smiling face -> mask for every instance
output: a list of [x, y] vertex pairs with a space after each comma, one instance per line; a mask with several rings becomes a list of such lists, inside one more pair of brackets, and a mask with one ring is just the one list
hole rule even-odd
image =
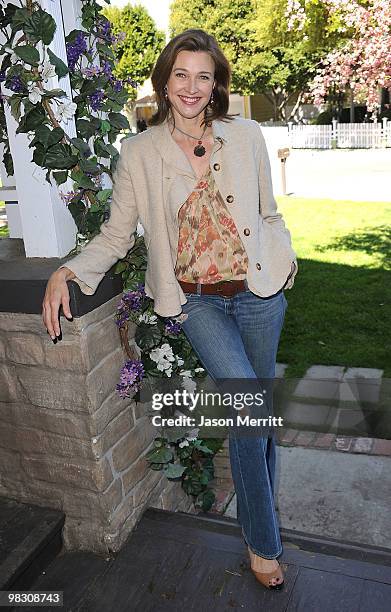
[[177, 56], [169, 79], [167, 83], [167, 91], [172, 110], [176, 118], [178, 115], [183, 119], [194, 119], [201, 115], [208, 104], [210, 99], [214, 83], [214, 72], [215, 68], [213, 59], [208, 53], [201, 51], [180, 51]]

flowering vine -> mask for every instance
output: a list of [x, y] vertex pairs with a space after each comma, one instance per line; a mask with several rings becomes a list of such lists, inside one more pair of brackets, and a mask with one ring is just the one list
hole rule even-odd
[[[144, 388], [155, 388], [155, 381], [158, 381], [158, 391], [162, 381], [172, 379], [190, 394], [196, 390], [198, 380], [205, 378], [206, 372], [199, 361], [182, 329], [180, 317], [163, 317], [156, 315], [153, 309], [153, 302], [145, 293], [146, 248], [142, 236], [137, 236], [135, 244], [131, 252], [117, 264], [116, 271], [122, 274], [125, 289], [116, 312], [116, 321], [120, 334], [122, 344], [129, 358], [121, 370], [117, 391], [121, 397], [140, 397], [140, 391]], [[167, 478], [180, 479], [186, 493], [193, 496], [196, 504], [205, 510], [210, 509], [215, 498], [214, 492], [208, 485], [214, 476], [213, 457], [222, 448], [223, 440], [214, 438], [202, 439], [198, 434], [198, 429], [185, 430], [156, 437], [153, 449], [145, 456], [153, 470], [163, 470]], [[128, 327], [135, 324], [135, 348], [128, 345]], [[178, 407], [174, 406], [170, 412], [165, 406], [166, 416], [174, 416], [182, 414]]]
[[[16, 133], [26, 133], [29, 137], [35, 163], [46, 170], [46, 181], [65, 187], [60, 193], [78, 228], [76, 251], [81, 247], [84, 238], [92, 238], [108, 215], [111, 193], [111, 180], [119, 154], [113, 144], [122, 130], [130, 129], [128, 121], [121, 111], [128, 98], [127, 87], [137, 85], [131, 78], [120, 81], [113, 76], [115, 56], [114, 49], [120, 37], [112, 36], [110, 23], [101, 13], [101, 8], [95, 0], [81, 0], [82, 26], [85, 30], [72, 30], [66, 38], [66, 61], [54, 54], [50, 47], [56, 30], [56, 24], [52, 16], [41, 8], [38, 2], [27, 0], [24, 8], [9, 3], [5, 8], [0, 8], [0, 27], [6, 39], [1, 49], [0, 81], [9, 92], [2, 95], [2, 100], [9, 105], [12, 114], [19, 124]], [[59, 85], [69, 76], [72, 100], [61, 87], [51, 87], [51, 81], [57, 80]], [[68, 122], [75, 119], [76, 137], [68, 136]]]

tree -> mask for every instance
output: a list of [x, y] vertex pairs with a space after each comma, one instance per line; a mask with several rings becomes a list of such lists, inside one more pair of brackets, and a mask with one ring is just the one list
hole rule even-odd
[[[141, 85], [150, 75], [157, 58], [165, 44], [165, 34], [157, 29], [155, 24], [145, 8], [139, 5], [133, 7], [129, 4], [122, 9], [115, 7], [105, 7], [102, 12], [112, 24], [112, 33], [120, 38], [116, 43], [114, 49], [117, 60], [115, 71], [116, 76], [120, 79], [124, 79], [130, 75]], [[137, 92], [133, 89], [129, 89], [129, 96], [131, 100], [137, 98]]]
[[[263, 93], [273, 103], [275, 120], [281, 119], [286, 121], [293, 117], [301, 103], [309, 82], [314, 78], [321, 57], [336, 44], [337, 37], [342, 35], [336, 33], [334, 21], [330, 19], [330, 14], [322, 2], [311, 0], [307, 18], [304, 28], [293, 20], [290, 28], [291, 14], [288, 9], [290, 0], [185, 0], [175, 0], [171, 6], [170, 27], [172, 36], [190, 27], [201, 27], [214, 35], [231, 63], [233, 71], [232, 90], [245, 95]], [[287, 108], [294, 95], [297, 101], [288, 115]]]
[[[324, 57], [310, 86], [308, 99], [312, 99], [318, 104], [328, 99], [332, 89], [337, 92], [343, 92], [350, 89], [352, 101], [365, 102], [374, 119], [381, 105], [379, 93], [382, 87], [391, 90], [391, 6], [388, 0], [369, 0], [362, 2], [355, 0], [323, 0], [336, 23], [335, 30], [343, 34], [348, 30], [352, 33], [351, 37], [335, 50], [331, 51]], [[303, 9], [304, 19], [308, 16]]]

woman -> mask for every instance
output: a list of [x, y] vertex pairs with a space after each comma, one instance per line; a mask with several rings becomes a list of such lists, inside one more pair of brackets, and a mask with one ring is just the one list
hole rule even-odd
[[[49, 279], [43, 304], [43, 320], [52, 340], [61, 333], [57, 314], [61, 304], [66, 317], [71, 317], [67, 280], [74, 279], [86, 294], [93, 294], [107, 270], [133, 246], [137, 220], [141, 222], [148, 251], [145, 291], [154, 301], [154, 312], [164, 317], [179, 316], [185, 333], [211, 378], [236, 380], [273, 379], [279, 338], [287, 304], [283, 289], [292, 287], [297, 265], [289, 234], [273, 196], [269, 161], [264, 139], [258, 124], [254, 121], [228, 115], [231, 68], [214, 37], [201, 30], [186, 30], [171, 40], [158, 58], [152, 77], [158, 108], [146, 131], [124, 141], [115, 174], [110, 219], [101, 225], [100, 234], [90, 241], [80, 254], [63, 264]], [[231, 436], [230, 441], [230, 459], [238, 503], [238, 516], [249, 551], [252, 569], [257, 579], [268, 588], [283, 588], [283, 575], [277, 559], [282, 549], [273, 497], [275, 461], [275, 436], [242, 438]]]

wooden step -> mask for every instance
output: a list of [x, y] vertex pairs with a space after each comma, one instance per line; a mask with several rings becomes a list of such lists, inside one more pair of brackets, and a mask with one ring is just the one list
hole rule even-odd
[[0, 590], [20, 590], [27, 589], [58, 554], [62, 548], [62, 529], [65, 519], [64, 513], [60, 511], [17, 502], [11, 499], [0, 497]]
[[388, 612], [391, 595], [391, 552], [386, 549], [366, 546], [285, 530], [281, 532], [284, 548], [280, 561], [285, 571], [285, 589], [279, 592], [268, 591], [256, 581], [250, 570], [247, 552], [237, 520], [210, 514], [193, 515], [148, 508], [118, 554], [106, 559], [89, 553], [75, 552], [58, 556], [33, 586], [33, 590], [62, 590], [64, 594], [64, 610], [75, 612], [139, 612], [172, 612], [212, 610], [216, 612], [231, 610], [266, 610], [270, 612], [344, 612], [348, 610], [360, 612]]

